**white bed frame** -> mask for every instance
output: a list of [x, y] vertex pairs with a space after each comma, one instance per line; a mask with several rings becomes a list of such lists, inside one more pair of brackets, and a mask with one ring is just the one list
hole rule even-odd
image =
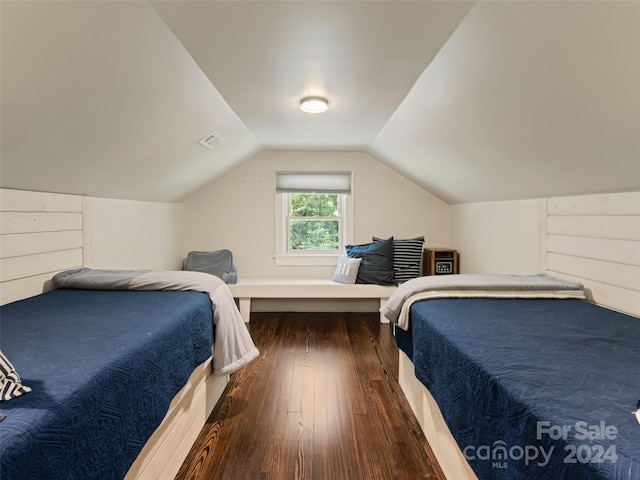
[[174, 397], [167, 414], [161, 424], [147, 442], [126, 475], [124, 480], [143, 480], [174, 479], [194, 443], [202, 428], [222, 394], [229, 380], [229, 376], [218, 377], [213, 375], [212, 358], [210, 358], [195, 369], [184, 388]]
[[453, 480], [469, 480], [477, 478], [464, 457], [448, 427], [435, 400], [423, 384], [415, 376], [413, 363], [401, 349], [399, 355], [399, 373], [398, 378], [400, 386], [404, 393], [446, 478]]
[[[542, 261], [541, 271], [557, 277], [581, 282], [586, 287], [588, 300], [600, 305], [640, 317], [640, 191], [615, 194], [551, 198], [545, 202], [541, 217], [539, 242]], [[399, 383], [446, 477], [453, 480], [477, 479], [454, 439], [444, 420], [437, 404], [430, 393], [415, 376], [413, 362], [400, 350], [399, 367]]]
[[[59, 271], [84, 266], [86, 238], [89, 233], [84, 227], [86, 210], [84, 198], [80, 196], [0, 189], [0, 305], [39, 294], [51, 288], [50, 279]], [[174, 478], [191, 448], [195, 440], [224, 390], [229, 380], [228, 376], [218, 377], [213, 375], [211, 357], [194, 370], [186, 385], [174, 398], [162, 423], [147, 442], [126, 476], [126, 480]]]

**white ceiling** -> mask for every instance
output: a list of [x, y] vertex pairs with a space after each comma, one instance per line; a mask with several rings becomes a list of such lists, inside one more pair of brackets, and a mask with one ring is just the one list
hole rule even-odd
[[[156, 201], [178, 201], [262, 149], [364, 150], [383, 161], [450, 204], [640, 189], [640, 2], [452, 1], [186, 1], [24, 2], [0, 0], [1, 102], [0, 186], [4, 187]], [[324, 95], [330, 100], [330, 111], [320, 115], [302, 114], [297, 105], [304, 95]], [[227, 140], [215, 150], [206, 150], [196, 142], [215, 130]]]

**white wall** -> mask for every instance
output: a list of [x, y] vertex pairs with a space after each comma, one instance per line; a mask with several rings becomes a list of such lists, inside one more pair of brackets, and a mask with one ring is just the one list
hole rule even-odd
[[545, 200], [521, 200], [517, 201], [491, 202], [454, 205], [450, 207], [451, 217], [451, 245], [460, 252], [460, 273], [499, 273], [532, 274], [539, 273], [545, 270], [540, 266], [539, 253], [539, 239], [542, 234], [541, 214]]
[[235, 263], [242, 277], [330, 278], [335, 266], [300, 267], [294, 266], [276, 266], [274, 262], [275, 246], [275, 172], [280, 171], [353, 171], [354, 244], [370, 242], [372, 236], [406, 238], [424, 235], [428, 245], [440, 247], [449, 245], [449, 206], [368, 154], [361, 152], [328, 152], [264, 151], [198, 191], [184, 201], [185, 227], [185, 253], [194, 250], [213, 250], [227, 248], [233, 252]]
[[183, 237], [182, 218], [182, 205], [175, 203], [161, 203], [95, 198], [87, 197], [85, 201], [85, 265], [94, 268], [119, 269], [182, 269], [182, 241]]

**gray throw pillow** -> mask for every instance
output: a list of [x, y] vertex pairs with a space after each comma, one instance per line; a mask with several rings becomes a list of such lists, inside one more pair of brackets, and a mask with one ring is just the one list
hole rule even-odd
[[333, 281], [338, 283], [349, 284], [355, 284], [356, 282], [358, 272], [362, 259], [360, 258], [351, 258], [345, 255], [341, 255], [338, 260], [337, 266], [333, 276]]

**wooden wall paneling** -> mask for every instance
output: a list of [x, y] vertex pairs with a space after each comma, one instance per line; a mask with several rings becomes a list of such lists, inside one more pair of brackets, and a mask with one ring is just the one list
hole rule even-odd
[[11, 234], [3, 235], [0, 245], [0, 258], [4, 258], [28, 255], [50, 251], [58, 251], [79, 248], [83, 247], [82, 231], [78, 230], [70, 231], [46, 232], [41, 232], [25, 234]]
[[50, 280], [53, 276], [61, 271], [52, 272], [0, 283], [0, 305], [2, 305], [54, 289]]
[[551, 198], [547, 200], [546, 270], [549, 274], [582, 282], [593, 302], [618, 310], [640, 316], [640, 191], [614, 194]]
[[79, 196], [0, 189], [0, 302], [3, 304], [41, 293], [51, 287], [48, 282], [53, 275], [63, 270], [83, 266], [83, 216], [82, 209], [83, 199]]
[[640, 266], [640, 242], [624, 240], [620, 240], [596, 238], [549, 235], [547, 241], [547, 248], [549, 253], [568, 255], [605, 261]]
[[592, 216], [597, 215], [612, 216], [625, 215], [636, 216], [640, 215], [640, 191], [619, 193], [565, 197], [548, 198], [548, 213], [552, 216], [567, 215], [571, 216], [584, 215]]
[[59, 194], [7, 189], [0, 189], [0, 209], [4, 212], [82, 212], [82, 197], [77, 195]]
[[640, 240], [640, 216], [577, 216], [573, 217], [567, 216], [550, 216], [548, 224], [548, 234], [567, 235], [582, 237], [607, 238], [611, 239], [632, 240]]
[[22, 233], [44, 232], [76, 230], [82, 231], [82, 213], [58, 212], [2, 212], [0, 220], [0, 230], [3, 234]]
[[83, 251], [83, 266], [92, 266], [92, 253], [93, 249], [92, 238], [92, 229], [91, 202], [89, 198], [83, 196], [82, 201], [81, 208], [83, 219], [82, 239]]
[[38, 275], [42, 273], [51, 272], [67, 268], [82, 266], [82, 248], [50, 252], [0, 259], [0, 281], [4, 282], [21, 278]]
[[639, 288], [640, 284], [640, 267], [620, 263], [616, 263], [571, 256], [548, 253], [548, 269], [557, 272], [569, 274], [587, 280], [591, 280], [610, 285], [635, 290]]
[[538, 206], [538, 247], [537, 251], [538, 259], [538, 266], [537, 271], [543, 274], [546, 270], [546, 261], [548, 246], [547, 247], [548, 237], [548, 201], [545, 199], [540, 199]]
[[640, 310], [638, 306], [638, 291], [627, 289], [605, 284], [597, 281], [589, 280], [570, 275], [552, 271], [548, 271], [548, 273], [557, 277], [572, 281], [578, 281], [582, 283], [588, 300], [611, 309], [635, 315], [640, 317]]

